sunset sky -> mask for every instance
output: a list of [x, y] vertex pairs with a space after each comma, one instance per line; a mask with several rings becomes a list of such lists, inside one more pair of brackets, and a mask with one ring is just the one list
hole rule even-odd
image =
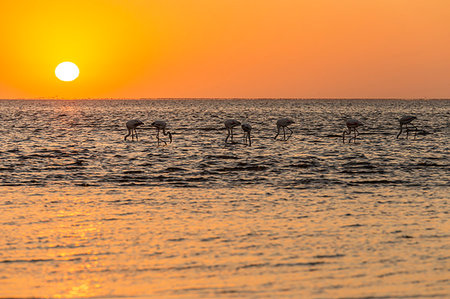
[[[0, 98], [189, 98], [193, 97], [294, 98], [450, 98], [450, 1], [446, 0], [156, 0], [73, 0], [65, 1], [43, 0], [37, 1], [16, 0], [0, 2]], [[64, 60], [77, 64], [80, 70], [79, 78], [71, 82], [62, 82], [55, 77], [55, 67]]]

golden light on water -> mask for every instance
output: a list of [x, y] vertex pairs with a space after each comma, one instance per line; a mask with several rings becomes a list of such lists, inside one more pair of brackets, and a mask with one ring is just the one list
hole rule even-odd
[[[15, 197], [32, 204], [23, 205], [20, 214], [24, 216], [20, 232], [15, 234], [16, 238], [34, 248], [32, 252], [19, 250], [15, 254], [26, 263], [29, 271], [23, 271], [23, 262], [4, 263], [3, 293], [7, 296], [73, 298], [101, 297], [107, 294], [134, 297], [214, 297], [236, 291], [245, 290], [240, 296], [261, 291], [285, 289], [284, 293], [293, 296], [300, 293], [313, 297], [319, 290], [343, 297], [377, 293], [382, 285], [382, 292], [410, 294], [425, 284], [438, 282], [444, 270], [430, 271], [434, 259], [421, 257], [423, 244], [416, 244], [418, 238], [401, 238], [402, 234], [426, 235], [426, 227], [435, 227], [438, 235], [444, 234], [445, 228], [439, 226], [439, 218], [429, 220], [424, 228], [416, 228], [427, 202], [418, 203], [418, 209], [408, 209], [409, 195], [393, 204], [391, 209], [373, 204], [373, 199], [383, 199], [383, 195], [368, 195], [355, 200], [342, 196], [337, 205], [330, 200], [320, 212], [310, 200], [285, 200], [293, 194], [280, 190], [241, 189], [233, 191], [225, 189], [211, 190], [150, 188], [124, 191], [113, 190], [95, 191], [83, 195], [84, 189], [64, 189], [64, 198], [51, 192], [43, 194], [41, 190], [27, 188], [29, 193], [41, 192], [37, 195]], [[438, 254], [444, 243], [438, 238], [427, 238], [428, 255]], [[360, 214], [359, 226], [355, 226], [353, 216], [339, 217], [345, 213]], [[332, 191], [321, 191], [316, 195], [326, 199], [336, 195]], [[16, 214], [7, 210], [6, 221], [19, 221]], [[402, 233], [386, 233], [398, 229], [398, 218], [403, 219]], [[11, 226], [6, 226], [2, 236], [11, 236]], [[408, 281], [422, 281], [422, 285], [414, 288]], [[46, 207], [36, 214], [35, 207], [45, 203]], [[10, 197], [19, 194], [12, 189], [5, 194]], [[261, 201], [261, 195], [268, 193], [273, 195]], [[436, 207], [442, 207], [445, 201], [439, 200]], [[401, 259], [397, 252], [404, 252], [406, 257]], [[236, 201], [237, 196], [251, 200]], [[385, 247], [386, 243], [397, 245]], [[380, 265], [391, 265], [385, 268]]]

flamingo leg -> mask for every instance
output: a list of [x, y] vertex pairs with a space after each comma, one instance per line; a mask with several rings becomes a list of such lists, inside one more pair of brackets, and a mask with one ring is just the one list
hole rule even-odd
[[228, 137], [229, 139], [231, 132], [230, 134], [230, 130], [231, 129], [227, 128], [227, 133], [228, 131], [227, 136], [225, 140], [225, 143], [227, 143]]
[[[165, 128], [163, 128], [163, 133], [166, 137], [168, 134], [169, 138], [171, 144], [172, 142], [172, 135], [169, 131], [167, 132], [166, 133]], [[166, 141], [165, 143], [167, 144]]]
[[[349, 136], [348, 144], [349, 143], [351, 143], [351, 140], [355, 137]], [[349, 132], [348, 135], [350, 135], [353, 130], [354, 129], [349, 128]]]
[[[167, 145], [167, 142], [163, 139], [162, 138], [162, 142], [164, 142], [164, 145]], [[163, 133], [165, 136], [164, 132], [164, 128], [163, 131]]]
[[[411, 124], [409, 125], [412, 126], [414, 129], [414, 139], [416, 139], [417, 134], [418, 130], [419, 129], [415, 126]], [[413, 129], [408, 128], [408, 131], [410, 131]]]
[[401, 134], [403, 129], [403, 125], [401, 124], [400, 126], [400, 130], [396, 138], [398, 139]]
[[127, 138], [128, 137], [131, 135], [131, 131], [132, 130], [128, 129], [128, 133], [124, 138], [125, 142]]
[[[162, 132], [164, 135], [167, 135], [165, 131], [165, 127], [164, 129], [163, 127]], [[167, 145], [167, 142], [164, 140], [161, 141], [164, 142], [165, 145]]]
[[157, 143], [159, 147], [160, 141], [159, 134], [160, 130], [161, 129], [157, 128], [157, 135], [156, 133]]
[[234, 142], [233, 137], [233, 126], [230, 130], [231, 134], [231, 142], [233, 143]]
[[286, 134], [285, 127], [283, 127], [283, 141], [284, 141], [288, 140], [286, 138]]
[[347, 130], [344, 130], [343, 133], [343, 143], [345, 143], [345, 135], [349, 135], [351, 133], [350, 128], [347, 128]]
[[354, 138], [354, 143], [356, 143], [356, 139], [358, 135], [359, 137], [359, 130], [358, 132], [357, 128], [354, 128], [355, 135]]
[[250, 145], [251, 146], [250, 132], [245, 132], [244, 130], [243, 140], [246, 145]]
[[157, 128], [157, 133], [158, 147], [160, 145], [161, 141], [165, 143], [166, 146], [167, 143], [163, 140], [161, 140], [160, 135], [160, 130], [161, 129]]
[[136, 138], [137, 142], [138, 140], [138, 136], [137, 131], [135, 128], [134, 130]]
[[291, 137], [293, 133], [292, 128], [291, 130], [288, 126], [287, 128], [290, 132], [290, 134], [287, 139], [287, 140]]
[[418, 130], [416, 126], [412, 125], [415, 129], [414, 139], [416, 139], [417, 134]]
[[277, 133], [274, 138], [275, 140], [277, 138], [280, 133], [280, 128], [281, 127], [277, 126]]

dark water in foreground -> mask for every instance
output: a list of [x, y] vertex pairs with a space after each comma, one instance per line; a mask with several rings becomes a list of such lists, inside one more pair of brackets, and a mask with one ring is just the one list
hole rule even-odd
[[[375, 296], [394, 298], [445, 298], [450, 294], [448, 264], [450, 257], [448, 213], [450, 101], [340, 100], [170, 100], [164, 101], [0, 101], [0, 204], [2, 212], [0, 238], [0, 297], [53, 297], [60, 298], [101, 297], [270, 297], [361, 298]], [[253, 127], [253, 147], [242, 145], [242, 132], [238, 128], [235, 140], [241, 143], [224, 145], [225, 133], [223, 121], [228, 118], [249, 122]], [[417, 115], [415, 126], [427, 132], [414, 139], [396, 139], [399, 117], [405, 114]], [[344, 121], [348, 116], [364, 122], [357, 144], [341, 144]], [[167, 146], [156, 146], [155, 131], [148, 126], [155, 119], [166, 119], [175, 141]], [[276, 119], [289, 116], [295, 120], [293, 137], [286, 142], [273, 140]], [[139, 128], [140, 142], [124, 142], [125, 121], [140, 118], [146, 125]]]

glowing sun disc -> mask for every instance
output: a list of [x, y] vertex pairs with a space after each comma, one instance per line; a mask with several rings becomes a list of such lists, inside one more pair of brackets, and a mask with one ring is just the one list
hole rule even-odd
[[75, 80], [79, 75], [79, 69], [76, 64], [75, 64], [71, 62], [62, 62], [56, 67], [55, 72], [56, 77], [60, 80], [66, 82]]

